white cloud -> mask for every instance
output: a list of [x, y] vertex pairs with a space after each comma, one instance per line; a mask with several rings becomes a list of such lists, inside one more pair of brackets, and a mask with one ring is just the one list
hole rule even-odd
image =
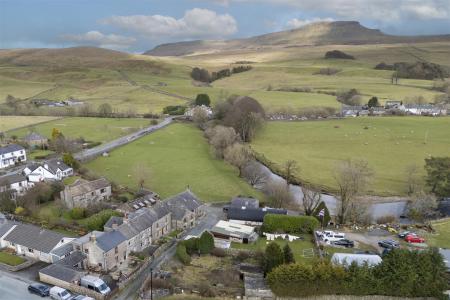
[[250, 2], [259, 3], [263, 2], [283, 6], [290, 6], [301, 10], [307, 13], [320, 13], [335, 16], [340, 19], [355, 20], [370, 20], [388, 24], [397, 22], [413, 18], [417, 18], [423, 20], [450, 19], [450, 4], [449, 0], [399, 0], [395, 1], [389, 0], [214, 0], [223, 3], [235, 3]]
[[104, 34], [98, 31], [90, 31], [83, 34], [66, 34], [61, 37], [63, 40], [76, 43], [76, 44], [93, 45], [108, 48], [127, 48], [137, 40], [131, 37], [127, 37], [119, 35], [113, 34]]
[[299, 28], [313, 23], [324, 22], [332, 22], [335, 20], [332, 18], [317, 18], [302, 20], [297, 18], [293, 18], [286, 23], [286, 27], [292, 29]]
[[101, 20], [101, 24], [116, 26], [123, 29], [139, 33], [147, 37], [159, 39], [170, 39], [175, 38], [179, 39], [210, 38], [225, 37], [233, 34], [237, 32], [237, 22], [230, 14], [217, 14], [216, 12], [206, 9], [195, 8], [185, 12], [184, 16], [180, 19], [176, 19], [170, 16], [154, 15], [142, 15], [120, 16], [115, 16]]

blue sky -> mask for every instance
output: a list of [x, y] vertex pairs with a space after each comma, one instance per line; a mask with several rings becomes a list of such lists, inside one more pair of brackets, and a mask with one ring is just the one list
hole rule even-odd
[[0, 0], [0, 48], [67, 47], [81, 45], [98, 46], [132, 52], [142, 52], [162, 43], [199, 39], [223, 39], [245, 37], [302, 26], [315, 21], [350, 20], [360, 21], [363, 25], [373, 28], [379, 28], [387, 33], [408, 35], [421, 34], [450, 34], [450, 0], [255, 0], [62, 0]]

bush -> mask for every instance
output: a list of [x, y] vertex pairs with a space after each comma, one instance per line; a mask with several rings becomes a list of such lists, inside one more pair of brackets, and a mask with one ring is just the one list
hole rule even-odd
[[206, 106], [210, 106], [211, 100], [210, 102], [210, 97], [206, 94], [198, 94], [195, 100], [195, 105], [200, 106], [204, 105]]
[[70, 210], [70, 217], [75, 220], [79, 220], [85, 218], [86, 216], [86, 212], [85, 208], [77, 207], [76, 207]]
[[19, 206], [14, 210], [14, 213], [17, 215], [23, 215], [25, 213], [25, 209], [23, 207]]
[[183, 115], [185, 113], [186, 109], [186, 107], [182, 106], [166, 106], [165, 108], [164, 106], [163, 112], [164, 114], [173, 115]]
[[122, 216], [119, 212], [111, 210], [112, 209], [108, 209], [100, 212], [89, 217], [85, 222], [85, 226], [86, 226], [88, 230], [92, 231], [96, 230], [98, 231], [102, 231], [105, 223], [113, 216]]
[[264, 216], [263, 229], [265, 232], [276, 233], [276, 232], [285, 233], [299, 234], [304, 233], [312, 233], [319, 225], [319, 221], [315, 217], [309, 216], [292, 216], [272, 214], [268, 214]]
[[222, 257], [226, 257], [227, 255], [226, 251], [223, 249], [219, 248], [215, 248], [211, 251], [211, 255], [222, 258]]
[[325, 57], [325, 59], [355, 59], [355, 57], [351, 55], [350, 55], [338, 50], [334, 50], [326, 52]]
[[204, 231], [198, 240], [197, 245], [198, 243], [198, 249], [201, 255], [202, 254], [209, 254], [214, 248], [214, 239], [212, 235], [208, 232]]
[[189, 265], [191, 261], [191, 258], [187, 252], [186, 247], [184, 242], [177, 244], [176, 253], [176, 255], [179, 260], [185, 265]]

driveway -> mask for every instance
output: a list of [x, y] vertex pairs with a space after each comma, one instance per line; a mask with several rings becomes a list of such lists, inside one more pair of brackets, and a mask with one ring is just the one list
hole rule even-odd
[[0, 271], [0, 299], [5, 300], [11, 300], [15, 299], [20, 300], [31, 299], [29, 300], [38, 299], [43, 299], [36, 295], [29, 293], [27, 289], [28, 285], [34, 281], [23, 278], [11, 273]]
[[[150, 264], [146, 270], [145, 270], [116, 297], [114, 298], [118, 300], [134, 299], [138, 292], [142, 284], [149, 274], [151, 268], [155, 271], [159, 270], [160, 266], [170, 259], [175, 255], [177, 242], [171, 246]], [[188, 235], [199, 235], [205, 231], [212, 228], [219, 220], [223, 218], [223, 214], [222, 207], [211, 206], [207, 206], [206, 211], [206, 216], [200, 220], [200, 221], [196, 226], [185, 232], [181, 238], [181, 240]]]

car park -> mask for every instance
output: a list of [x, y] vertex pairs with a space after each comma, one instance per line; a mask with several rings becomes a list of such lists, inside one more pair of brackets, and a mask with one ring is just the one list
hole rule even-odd
[[379, 241], [378, 244], [380, 247], [385, 248], [392, 249], [399, 248], [400, 246], [398, 242], [394, 240], [381, 240], [383, 241]]
[[354, 246], [354, 242], [350, 240], [346, 239], [340, 239], [342, 240], [334, 241], [332, 244], [339, 246], [342, 246], [348, 248], [353, 248]]
[[38, 295], [42, 297], [46, 297], [50, 295], [49, 294], [50, 288], [44, 284], [34, 283], [28, 286], [28, 290], [30, 293]]
[[425, 241], [425, 239], [415, 234], [410, 234], [405, 237], [405, 241], [409, 243], [424, 243]]

